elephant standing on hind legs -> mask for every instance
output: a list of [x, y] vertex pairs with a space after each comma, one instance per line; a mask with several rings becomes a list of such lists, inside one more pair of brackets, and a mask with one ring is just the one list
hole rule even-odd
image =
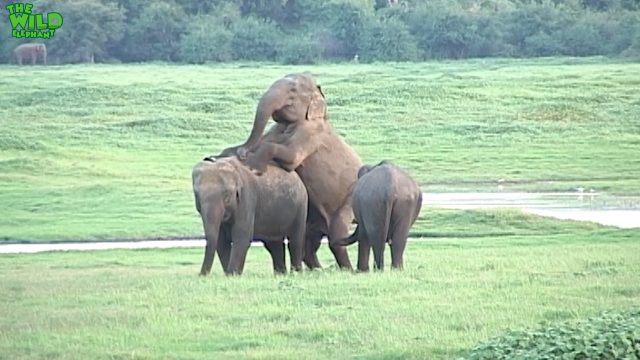
[[[335, 131], [328, 120], [324, 95], [312, 76], [306, 73], [296, 73], [287, 75], [273, 83], [261, 98], [257, 107], [252, 132], [244, 144], [226, 149], [222, 152], [222, 156], [237, 155], [246, 161], [247, 165], [259, 173], [264, 171], [266, 164], [274, 161], [288, 171], [296, 171], [307, 189], [309, 201], [305, 255], [305, 262], [309, 268], [321, 268], [316, 254], [323, 236], [328, 236], [330, 248], [339, 266], [346, 269], [352, 269], [346, 247], [335, 242], [349, 236], [349, 227], [354, 217], [351, 205], [351, 194], [353, 186], [357, 179], [357, 171], [363, 165], [358, 155]], [[263, 132], [269, 119], [273, 118], [277, 123], [263, 136]]]
[[392, 268], [403, 269], [403, 255], [406, 245], [410, 228], [415, 222], [419, 214], [422, 203], [422, 193], [417, 183], [404, 171], [388, 161], [383, 161], [374, 166], [364, 165], [357, 174], [359, 178], [353, 192], [353, 208], [358, 225], [353, 235], [341, 241], [344, 246], [358, 241], [358, 270], [364, 272], [369, 270], [369, 254], [373, 246], [375, 269], [384, 270], [384, 250], [386, 242], [390, 243], [392, 263]]
[[211, 270], [216, 250], [225, 274], [242, 274], [248, 249], [254, 237], [262, 240], [271, 254], [275, 272], [286, 272], [284, 256], [284, 237], [288, 238], [292, 270], [298, 271], [302, 270], [304, 247], [305, 226], [307, 215], [308, 198], [306, 189], [296, 173], [286, 171], [274, 165], [269, 165], [263, 175], [259, 177], [254, 174], [234, 156], [220, 159], [206, 159], [200, 162], [193, 168], [192, 177], [196, 208], [202, 218], [206, 241], [205, 253], [200, 275], [207, 275]]
[[38, 59], [41, 58], [44, 65], [46, 65], [47, 61], [47, 49], [45, 44], [39, 43], [30, 43], [17, 46], [14, 50], [14, 54], [16, 58], [16, 63], [22, 66], [25, 61], [33, 65], [35, 65]]

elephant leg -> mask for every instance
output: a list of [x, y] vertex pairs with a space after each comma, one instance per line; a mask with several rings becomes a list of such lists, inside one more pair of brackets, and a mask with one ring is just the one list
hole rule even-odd
[[297, 272], [302, 271], [302, 263], [305, 251], [305, 237], [307, 213], [306, 205], [292, 228], [291, 235], [288, 237], [289, 241], [288, 245], [292, 270]]
[[358, 260], [357, 267], [358, 271], [363, 272], [369, 272], [369, 260], [371, 249], [371, 245], [369, 240], [363, 228], [359, 233], [358, 240]]
[[339, 245], [337, 242], [349, 236], [349, 226], [353, 218], [351, 207], [344, 206], [332, 219], [329, 229], [329, 234], [328, 236], [330, 248], [340, 268], [344, 269], [353, 270], [347, 251], [347, 247], [343, 245]]
[[233, 224], [231, 232], [232, 244], [229, 264], [227, 270], [227, 275], [242, 275], [247, 253], [253, 236], [253, 224], [249, 227], [245, 225], [242, 225], [237, 222]]
[[398, 214], [393, 214], [392, 216], [390, 236], [391, 243], [390, 244], [392, 263], [392, 268], [402, 270], [403, 268], [403, 255], [409, 235], [410, 228], [416, 216], [412, 212], [415, 205], [408, 203], [402, 206]]
[[32, 54], [31, 60], [31, 64], [34, 65], [36, 64], [37, 58], [37, 54], [36, 52], [33, 56]]
[[271, 255], [274, 273], [279, 274], [286, 274], [285, 251], [285, 247], [283, 239], [282, 241], [262, 241], [265, 247]]
[[213, 262], [214, 254], [215, 252], [213, 244], [211, 242], [207, 241], [205, 248], [204, 258], [200, 273], [200, 275], [205, 276], [209, 274], [211, 270]]
[[314, 153], [320, 148], [321, 140], [316, 136], [311, 136], [312, 129], [302, 126], [297, 126], [290, 136], [284, 135], [284, 139], [280, 137], [276, 138], [274, 142], [262, 141], [254, 153], [247, 160], [248, 166], [260, 172], [264, 172], [268, 163], [272, 161], [276, 162], [284, 169], [290, 172], [298, 168], [307, 157]]
[[374, 259], [374, 269], [379, 270], [384, 270], [384, 252], [386, 244], [386, 240], [384, 235], [380, 234], [375, 234], [377, 235], [371, 238], [371, 244], [373, 249]]
[[228, 267], [230, 257], [231, 247], [232, 246], [231, 241], [230, 231], [228, 225], [223, 225], [221, 229], [220, 235], [220, 239], [219, 239], [217, 248], [218, 254], [223, 272], [226, 272]]
[[317, 269], [323, 268], [322, 267], [317, 256], [317, 252], [320, 247], [323, 233], [319, 231], [311, 231], [306, 234], [304, 246], [304, 262], [310, 270]]

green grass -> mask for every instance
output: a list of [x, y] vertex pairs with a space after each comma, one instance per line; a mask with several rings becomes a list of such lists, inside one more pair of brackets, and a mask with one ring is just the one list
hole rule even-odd
[[[575, 229], [563, 234], [434, 239], [408, 243], [404, 272], [357, 274], [341, 272], [332, 267], [319, 271], [286, 276], [272, 276], [267, 252], [260, 248], [250, 249], [244, 276], [230, 279], [222, 275], [217, 259], [211, 277], [197, 277], [203, 249], [137, 250], [0, 255], [0, 359], [302, 359], [440, 359], [462, 357], [476, 344], [514, 329], [539, 327], [567, 320], [578, 321], [606, 310], [626, 309], [640, 303], [640, 245], [637, 231], [597, 229], [590, 231]], [[325, 266], [334, 261], [325, 245], [319, 254]], [[556, 227], [563, 227], [563, 222], [555, 221]]]
[[[479, 60], [400, 64], [289, 66], [238, 64], [202, 66], [156, 65], [86, 65], [35, 67], [0, 66], [0, 237], [0, 241], [28, 241], [200, 235], [201, 226], [193, 204], [190, 180], [190, 168], [202, 157], [244, 140], [248, 136], [257, 100], [271, 82], [289, 72], [309, 70], [318, 78], [328, 99], [330, 118], [335, 127], [369, 164], [389, 158], [413, 173], [427, 192], [462, 190], [495, 190], [499, 178], [507, 188], [531, 190], [565, 190], [580, 186], [613, 193], [640, 193], [640, 74], [640, 64], [601, 58], [554, 58], [531, 60]], [[433, 227], [424, 231], [443, 231]]]

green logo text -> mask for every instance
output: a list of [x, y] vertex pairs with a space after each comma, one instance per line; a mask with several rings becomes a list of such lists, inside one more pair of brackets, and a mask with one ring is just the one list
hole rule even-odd
[[13, 29], [12, 36], [16, 38], [38, 38], [49, 39], [53, 37], [56, 29], [60, 28], [64, 22], [61, 14], [56, 12], [49, 12], [46, 16], [46, 22], [44, 14], [36, 14], [32, 13], [33, 5], [29, 3], [13, 3], [5, 7], [9, 12], [9, 18]]

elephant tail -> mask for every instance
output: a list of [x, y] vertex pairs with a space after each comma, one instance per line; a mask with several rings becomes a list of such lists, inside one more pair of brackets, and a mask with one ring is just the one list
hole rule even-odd
[[340, 239], [336, 241], [336, 244], [340, 246], [346, 246], [351, 245], [356, 242], [358, 241], [359, 226], [357, 226], [353, 234], [348, 237]]

